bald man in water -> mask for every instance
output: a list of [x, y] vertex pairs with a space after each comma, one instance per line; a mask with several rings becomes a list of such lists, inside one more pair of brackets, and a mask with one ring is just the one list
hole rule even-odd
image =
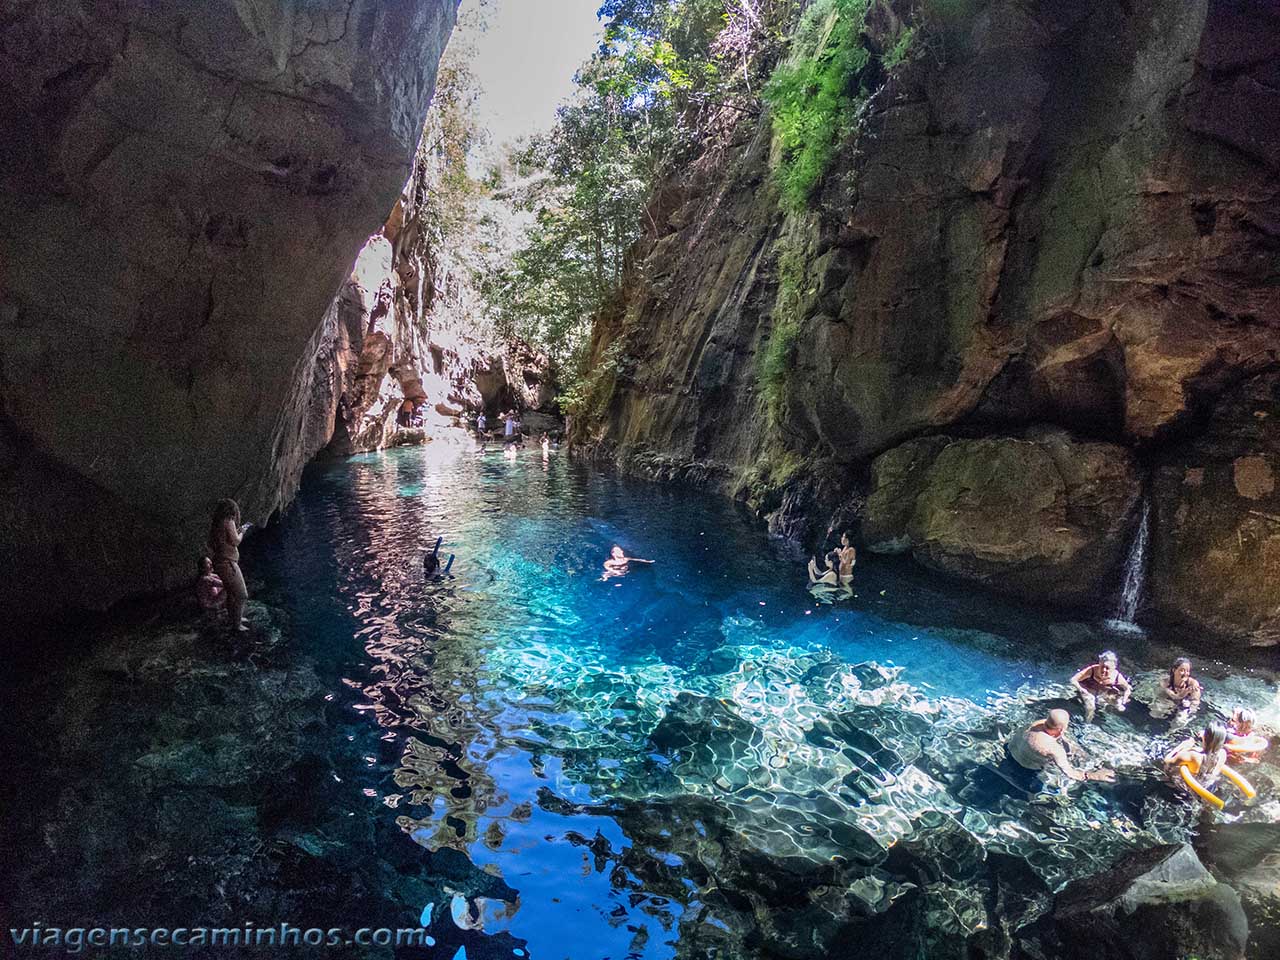
[[1062, 739], [1069, 725], [1070, 719], [1066, 710], [1054, 709], [1049, 711], [1045, 718], [1034, 722], [1014, 734], [1006, 744], [1008, 758], [1021, 769], [1036, 774], [1041, 773], [1051, 765], [1055, 765], [1072, 781], [1095, 781], [1114, 782], [1115, 771], [1103, 768], [1086, 772], [1078, 769], [1071, 763]]

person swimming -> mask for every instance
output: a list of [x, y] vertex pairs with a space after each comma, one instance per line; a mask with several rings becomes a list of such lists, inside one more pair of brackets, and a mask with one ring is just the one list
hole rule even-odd
[[833, 550], [824, 555], [825, 568], [820, 568], [817, 563], [816, 557], [811, 557], [807, 569], [811, 584], [837, 586], [841, 584], [840, 569], [841, 558], [839, 551]]
[[651, 564], [655, 561], [628, 556], [619, 545], [614, 544], [611, 549], [609, 558], [604, 561], [604, 573], [600, 580], [607, 580], [612, 577], [620, 577], [629, 572], [629, 564], [633, 562], [638, 563]]
[[1221, 722], [1211, 721], [1202, 731], [1199, 744], [1189, 738], [1169, 752], [1164, 759], [1166, 772], [1176, 775], [1186, 789], [1212, 806], [1222, 810], [1226, 802], [1210, 791], [1220, 777], [1228, 780], [1249, 800], [1256, 795], [1252, 785], [1228, 766], [1227, 729]]
[[1162, 678], [1158, 687], [1150, 709], [1152, 717], [1160, 720], [1180, 711], [1184, 711], [1189, 715], [1198, 709], [1202, 696], [1202, 687], [1192, 675], [1192, 666], [1189, 658], [1181, 657], [1175, 660], [1167, 676]]
[[1086, 723], [1093, 720], [1097, 706], [1108, 701], [1119, 711], [1124, 711], [1132, 694], [1132, 687], [1127, 679], [1118, 669], [1118, 657], [1113, 651], [1105, 651], [1098, 656], [1098, 661], [1082, 669], [1070, 679], [1084, 705]]
[[432, 551], [425, 556], [423, 561], [424, 575], [429, 579], [449, 575], [455, 557], [454, 553], [449, 555], [447, 562], [442, 571], [439, 556], [439, 552], [443, 538], [439, 536]]
[[1225, 746], [1232, 760], [1245, 763], [1260, 763], [1262, 753], [1269, 748], [1269, 741], [1255, 730], [1256, 716], [1252, 709], [1236, 707], [1227, 725], [1227, 738]]

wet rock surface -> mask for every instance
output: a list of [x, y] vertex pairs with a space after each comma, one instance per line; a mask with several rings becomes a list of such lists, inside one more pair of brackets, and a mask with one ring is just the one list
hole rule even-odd
[[[50, 577], [64, 585], [52, 602], [100, 609], [130, 593], [169, 587], [186, 578], [215, 500], [234, 495], [252, 521], [262, 522], [295, 492], [302, 468], [324, 441], [308, 424], [323, 315], [365, 238], [384, 221], [407, 177], [454, 14], [453, 0], [202, 3], [197, 17], [180, 2], [100, 4], [58, 0], [12, 4], [5, 14], [0, 59], [0, 124], [7, 145], [0, 163], [0, 424], [6, 441], [0, 483], [7, 521], [0, 525], [0, 605], [29, 612], [49, 592], [27, 590], [31, 577]], [[74, 512], [24, 481], [35, 471], [70, 494]]]
[[1198, 629], [1244, 636], [1260, 646], [1280, 643], [1280, 372], [1252, 377], [1229, 390], [1215, 403], [1204, 430], [1195, 438], [1166, 449], [1155, 472], [1156, 522], [1151, 580], [1153, 600], [1158, 611], [1171, 620], [1187, 623]]
[[1236, 891], [1214, 879], [1188, 844], [1152, 848], [1120, 859], [1107, 873], [1072, 884], [1056, 897], [1053, 918], [1061, 932], [1061, 956], [1137, 959], [1190, 955], [1227, 960], [1244, 956], [1250, 928]]
[[1121, 446], [1077, 442], [1059, 430], [1021, 438], [955, 439], [932, 437], [908, 443], [881, 456], [872, 465], [872, 485], [860, 531], [871, 552], [908, 552], [928, 568], [983, 583], [994, 590], [1052, 602], [1083, 602], [1116, 571], [1130, 538], [1133, 514], [1141, 492], [1135, 459]]

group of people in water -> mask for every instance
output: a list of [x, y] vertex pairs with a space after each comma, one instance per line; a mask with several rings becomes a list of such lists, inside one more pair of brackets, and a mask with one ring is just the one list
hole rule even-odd
[[[1161, 763], [1173, 782], [1219, 810], [1226, 801], [1213, 791], [1220, 780], [1226, 780], [1248, 799], [1254, 796], [1253, 786], [1229, 764], [1257, 763], [1270, 742], [1256, 730], [1256, 716], [1252, 710], [1236, 707], [1227, 721], [1211, 720], [1196, 737], [1186, 739], [1164, 754]], [[1071, 720], [1068, 710], [1057, 707], [1014, 733], [1006, 743], [1000, 771], [1006, 780], [1031, 793], [1045, 787], [1044, 775], [1053, 768], [1069, 780], [1113, 782], [1117, 773], [1109, 767], [1082, 768], [1081, 748], [1066, 736]], [[244, 616], [248, 593], [239, 564], [239, 545], [251, 525], [242, 521], [239, 505], [232, 499], [222, 499], [215, 506], [208, 537], [208, 553], [199, 558], [196, 591], [200, 606], [217, 616], [225, 608], [231, 629], [240, 633], [249, 630]], [[1075, 697], [1081, 704], [1086, 724], [1094, 721], [1100, 710], [1126, 711], [1133, 698], [1134, 686], [1120, 670], [1118, 656], [1106, 650], [1070, 678]], [[1153, 719], [1193, 716], [1201, 704], [1204, 689], [1192, 673], [1191, 660], [1180, 656], [1160, 679], [1147, 709]], [[851, 583], [857, 554], [846, 531], [840, 538], [840, 546], [825, 555], [823, 568], [812, 557], [807, 567], [811, 584], [847, 588]], [[616, 543], [603, 563], [602, 581], [627, 575], [633, 564], [653, 564], [653, 560], [630, 556]], [[444, 538], [439, 538], [423, 559], [424, 575], [429, 579], [448, 577], [454, 561], [452, 553], [443, 564], [439, 553]]]
[[839, 547], [826, 553], [823, 559], [824, 566], [819, 565], [816, 557], [811, 557], [808, 564], [808, 574], [811, 585], [827, 586], [849, 588], [852, 583], [854, 566], [856, 562], [856, 550], [851, 543], [848, 531], [841, 534]]
[[[1173, 782], [1219, 810], [1227, 802], [1213, 791], [1219, 780], [1227, 780], [1247, 799], [1256, 795], [1251, 784], [1228, 763], [1256, 764], [1270, 744], [1256, 729], [1256, 716], [1251, 709], [1237, 707], [1226, 722], [1211, 720], [1197, 737], [1188, 738], [1162, 755], [1162, 766]], [[1032, 793], [1044, 787], [1043, 773], [1053, 768], [1071, 781], [1115, 781], [1116, 771], [1105, 766], [1083, 771], [1078, 765], [1080, 748], [1065, 736], [1070, 724], [1070, 713], [1057, 707], [1014, 733], [1007, 742], [1000, 772], [1015, 785]], [[1076, 673], [1070, 680], [1088, 723], [1092, 722], [1100, 708], [1125, 712], [1133, 696], [1133, 686], [1119, 669], [1118, 656], [1106, 650], [1093, 662]], [[1176, 715], [1188, 718], [1199, 708], [1203, 691], [1187, 658], [1179, 657], [1159, 682], [1148, 709], [1154, 719], [1164, 719]]]

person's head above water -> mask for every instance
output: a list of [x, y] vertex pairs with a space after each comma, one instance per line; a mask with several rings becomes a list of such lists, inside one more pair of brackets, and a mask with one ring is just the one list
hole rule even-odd
[[1251, 734], [1254, 728], [1256, 721], [1256, 716], [1253, 710], [1247, 708], [1237, 707], [1232, 714], [1231, 723], [1236, 734], [1242, 736]]
[[1106, 665], [1108, 664], [1113, 667], [1118, 666], [1118, 657], [1113, 651], [1104, 651], [1098, 655], [1098, 663]]
[[1228, 734], [1225, 728], [1219, 721], [1214, 721], [1206, 725], [1202, 733], [1201, 740], [1202, 747], [1206, 755], [1214, 754], [1223, 749]]
[[198, 576], [205, 576], [213, 572], [213, 567], [212, 560], [207, 556], [202, 556], [198, 559], [197, 566]]
[[611, 547], [610, 556], [614, 559], [619, 560], [625, 558], [625, 553], [621, 547], [615, 544]]
[[841, 532], [840, 540], [841, 548], [850, 546], [850, 536], [848, 531]]
[[1066, 709], [1051, 709], [1046, 715], [1045, 720], [1045, 732], [1052, 736], [1056, 737], [1061, 736], [1065, 732], [1069, 725], [1070, 717]]
[[1184, 684], [1191, 675], [1191, 663], [1189, 659], [1185, 657], [1179, 657], [1174, 662], [1170, 671], [1170, 679], [1171, 683], [1174, 687], [1178, 687]]
[[829, 567], [835, 568], [839, 566], [840, 560], [840, 555], [837, 550], [833, 550], [826, 554], [825, 559]]

